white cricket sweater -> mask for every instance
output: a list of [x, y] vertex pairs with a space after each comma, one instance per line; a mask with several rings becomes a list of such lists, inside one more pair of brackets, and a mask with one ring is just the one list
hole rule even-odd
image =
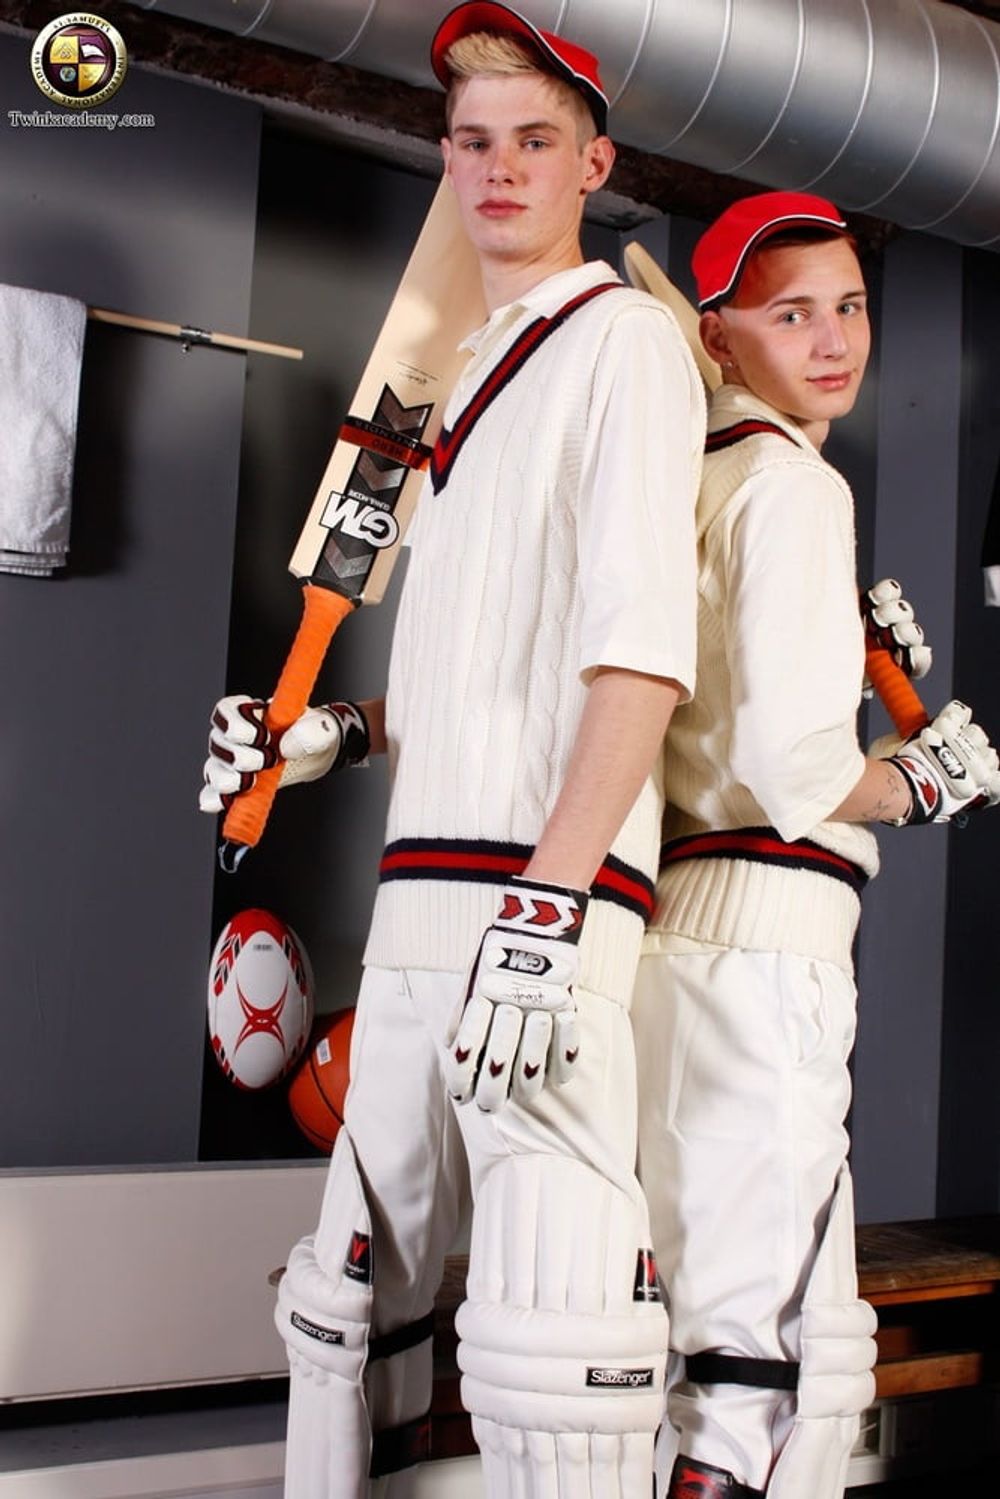
[[[860, 778], [865, 764], [855, 727], [864, 667], [864, 634], [856, 592], [853, 499], [845, 481], [819, 454], [795, 423], [740, 387], [722, 386], [711, 401], [708, 432], [729, 445], [706, 453], [698, 512], [698, 699], [674, 712], [665, 750], [666, 840], [712, 831], [768, 827], [778, 832], [736, 857], [689, 857], [665, 867], [657, 885], [657, 906], [645, 950], [669, 950], [672, 936], [748, 949], [789, 951], [830, 961], [851, 972], [851, 946], [859, 914], [858, 891], [838, 863], [844, 859], [868, 876], [878, 872], [877, 844], [866, 826], [826, 820]], [[782, 843], [805, 838], [838, 859], [805, 849], [794, 868]], [[764, 432], [739, 438], [742, 422], [774, 423], [785, 435]], [[685, 852], [711, 852], [711, 845], [688, 844]]]
[[[445, 435], [463, 432], [472, 400], [479, 415], [435, 494], [429, 481], [418, 505], [409, 564], [394, 635], [387, 696], [387, 734], [392, 782], [385, 855], [365, 961], [372, 965], [465, 971], [496, 912], [501, 887], [529, 858], [563, 783], [591, 671], [602, 664], [675, 679], [691, 692], [695, 664], [694, 508], [703, 447], [704, 400], [694, 364], [672, 316], [655, 300], [618, 284], [573, 313], [509, 380], [501, 377], [512, 344], [540, 318], [551, 318], [580, 292], [619, 278], [600, 262], [559, 273], [493, 316], [469, 342], [473, 355], [445, 412]], [[662, 792], [650, 777], [615, 841], [603, 877], [596, 881], [581, 941], [580, 985], [627, 1002], [656, 874]]]

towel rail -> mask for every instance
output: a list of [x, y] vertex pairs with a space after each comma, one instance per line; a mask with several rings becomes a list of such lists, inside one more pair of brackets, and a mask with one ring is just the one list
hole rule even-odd
[[137, 330], [180, 339], [186, 347], [197, 343], [293, 359], [303, 359], [303, 349], [162, 321], [144, 318], [96, 307], [88, 307], [87, 316], [93, 320], [127, 327]]

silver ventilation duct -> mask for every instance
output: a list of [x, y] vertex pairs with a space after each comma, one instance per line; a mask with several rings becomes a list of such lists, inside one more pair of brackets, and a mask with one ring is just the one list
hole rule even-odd
[[[1000, 248], [1000, 25], [938, 0], [517, 0], [517, 8], [544, 29], [566, 34], [598, 53], [612, 101], [611, 132], [624, 144], [756, 183], [821, 192], [846, 208], [971, 245]], [[418, 85], [434, 84], [427, 59], [429, 40], [449, 0], [133, 0], [140, 5]]]

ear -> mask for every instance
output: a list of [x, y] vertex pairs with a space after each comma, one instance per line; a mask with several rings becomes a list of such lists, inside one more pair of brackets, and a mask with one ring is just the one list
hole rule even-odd
[[583, 193], [591, 193], [597, 191], [606, 183], [614, 163], [616, 151], [611, 139], [605, 135], [593, 137], [583, 149], [584, 165], [584, 174], [582, 188]]
[[732, 352], [727, 329], [718, 312], [709, 311], [701, 315], [699, 322], [699, 331], [702, 343], [706, 351], [717, 364], [722, 365], [731, 361]]
[[451, 176], [452, 146], [451, 139], [447, 136], [443, 136], [440, 141], [444, 170], [444, 175], [450, 182]]

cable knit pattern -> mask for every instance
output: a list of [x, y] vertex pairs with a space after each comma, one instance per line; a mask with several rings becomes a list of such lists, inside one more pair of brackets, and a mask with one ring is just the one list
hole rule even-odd
[[[616, 286], [576, 310], [489, 403], [436, 495], [424, 488], [412, 535], [413, 548], [395, 631], [387, 697], [387, 727], [392, 785], [386, 842], [403, 838], [474, 839], [534, 846], [563, 783], [586, 693], [585, 674], [599, 664], [679, 679], [690, 691], [694, 677], [693, 500], [701, 462], [702, 390], [683, 340], [667, 309], [641, 293]], [[381, 885], [365, 960], [370, 964], [463, 971], [495, 913], [502, 884], [408, 878]], [[596, 263], [561, 273], [493, 317], [470, 342], [473, 354], [445, 414], [449, 428], [521, 332], [538, 316], [551, 317], [580, 291], [616, 278], [608, 266]], [[640, 917], [602, 900], [593, 900], [581, 943], [581, 985], [626, 1001], [641, 937]], [[652, 880], [658, 852], [660, 792], [649, 781], [611, 851]]]
[[[774, 423], [787, 435], [760, 433], [706, 455], [698, 509], [699, 591], [698, 699], [675, 712], [665, 754], [666, 837], [772, 824], [786, 841], [806, 836], [873, 875], [878, 869], [877, 844], [868, 827], [825, 820], [858, 781], [864, 765], [855, 729], [863, 670], [863, 633], [856, 592], [852, 495], [844, 480], [820, 456], [795, 423], [743, 389], [724, 385], [712, 399], [708, 431], [722, 431], [748, 418]], [[832, 962], [851, 972], [851, 946], [860, 910], [858, 897], [847, 885], [821, 874], [741, 860], [705, 858], [672, 864], [661, 874], [647, 951], [669, 948], [671, 935], [748, 949], [792, 952]]]

